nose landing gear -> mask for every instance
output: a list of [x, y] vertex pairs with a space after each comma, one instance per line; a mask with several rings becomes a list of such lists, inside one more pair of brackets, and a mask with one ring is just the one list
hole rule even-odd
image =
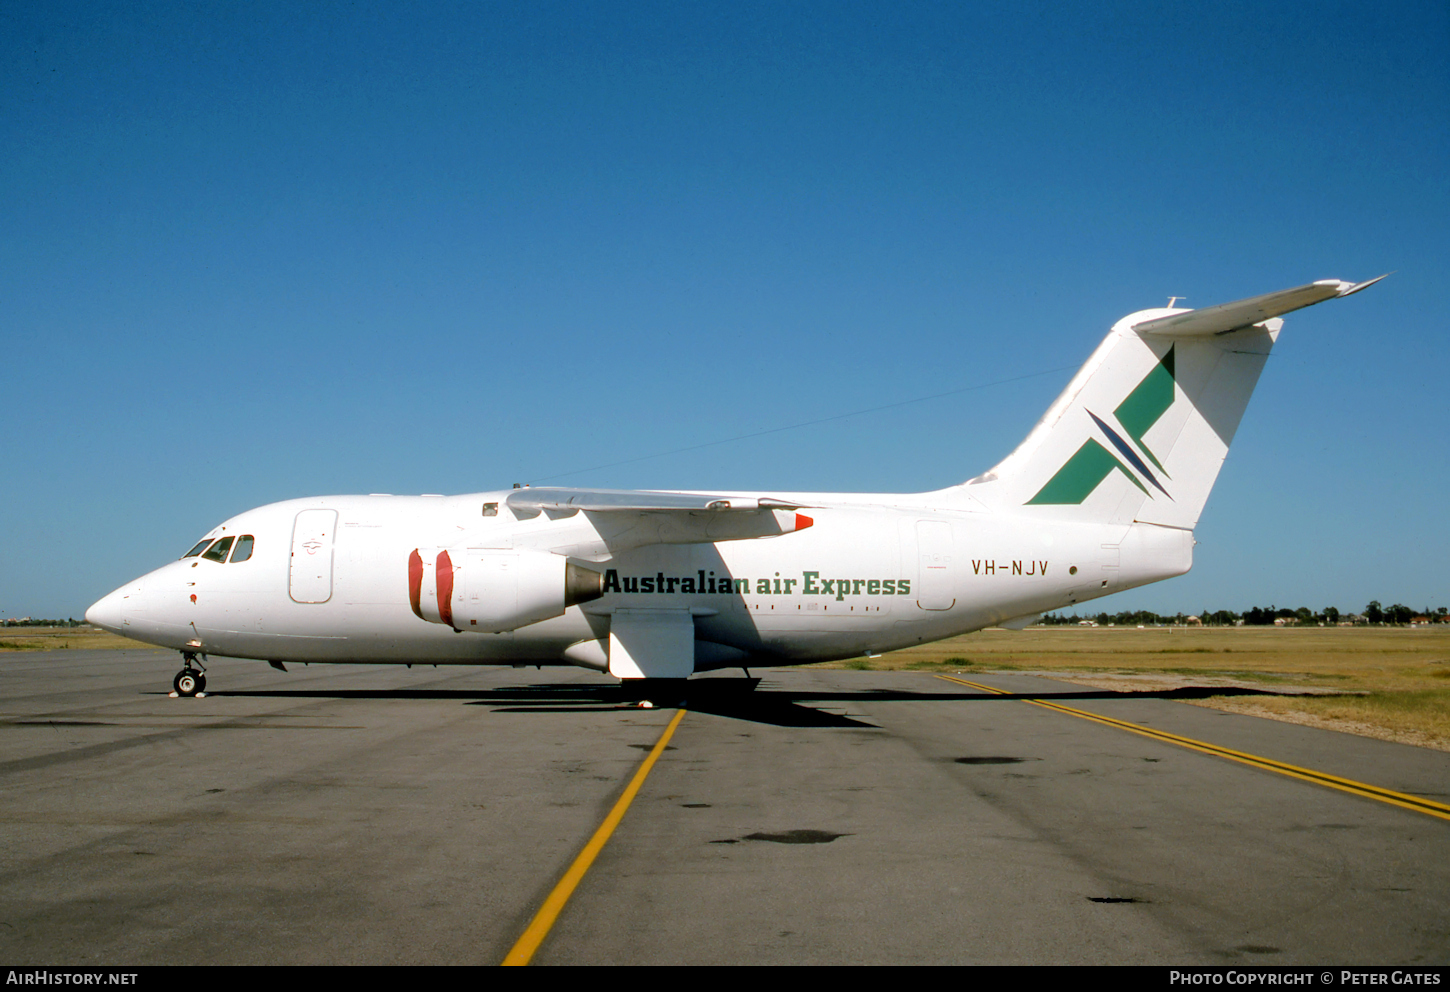
[[204, 696], [206, 683], [204, 667], [197, 659], [197, 653], [188, 651], [183, 653], [184, 668], [173, 678], [173, 696], [184, 697]]

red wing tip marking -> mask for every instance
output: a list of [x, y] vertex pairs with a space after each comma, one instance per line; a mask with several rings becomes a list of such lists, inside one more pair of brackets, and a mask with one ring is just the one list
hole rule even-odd
[[815, 521], [810, 517], [801, 513], [795, 513], [795, 530], [797, 531], [805, 529], [812, 526]]

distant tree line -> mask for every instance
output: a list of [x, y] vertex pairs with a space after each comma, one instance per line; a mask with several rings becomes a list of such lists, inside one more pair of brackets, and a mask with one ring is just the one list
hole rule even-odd
[[0, 620], [0, 626], [9, 627], [52, 627], [56, 626], [67, 627], [81, 626], [85, 621], [78, 621], [73, 618], [61, 619], [40, 619], [27, 617], [22, 619], [10, 619]]
[[[1282, 620], [1283, 625], [1334, 626], [1344, 623], [1379, 625], [1406, 625], [1418, 616], [1445, 623], [1448, 607], [1427, 608], [1417, 611], [1399, 602], [1386, 608], [1376, 599], [1367, 605], [1362, 614], [1343, 613], [1335, 607], [1327, 607], [1318, 613], [1304, 606], [1296, 609], [1256, 606], [1242, 613], [1225, 610], [1213, 611], [1205, 610], [1195, 615], [1199, 623], [1205, 626], [1272, 626]], [[1079, 625], [1084, 621], [1096, 623], [1100, 626], [1188, 625], [1190, 616], [1185, 614], [1162, 615], [1149, 611], [1125, 611], [1117, 613], [1077, 614], [1047, 613], [1040, 622], [1046, 625]]]

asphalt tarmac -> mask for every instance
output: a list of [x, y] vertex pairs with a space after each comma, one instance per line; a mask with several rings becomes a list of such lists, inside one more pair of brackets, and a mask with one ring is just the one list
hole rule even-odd
[[[534, 964], [1081, 963], [1128, 964], [1450, 964], [1450, 821], [923, 674], [773, 669], [753, 689], [737, 670], [690, 683], [686, 714], [623, 819], [539, 948]], [[213, 660], [206, 699], [168, 698], [175, 653], [142, 650], [17, 653], [0, 658], [0, 959], [14, 964], [319, 963], [498, 964], [509, 951], [676, 713], [669, 706], [643, 710], [619, 698], [608, 679], [582, 670], [313, 666], [280, 673], [259, 662]], [[966, 675], [968, 680], [1384, 788], [1450, 804], [1450, 754], [1192, 707], [1157, 693], [1104, 693], [1032, 676]]]

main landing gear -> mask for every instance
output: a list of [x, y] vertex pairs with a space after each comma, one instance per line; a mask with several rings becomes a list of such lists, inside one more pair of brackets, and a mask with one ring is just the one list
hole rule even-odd
[[175, 676], [173, 683], [174, 690], [173, 695], [179, 697], [205, 696], [206, 678], [204, 668], [198, 660], [196, 652], [187, 651], [183, 653], [184, 668]]

